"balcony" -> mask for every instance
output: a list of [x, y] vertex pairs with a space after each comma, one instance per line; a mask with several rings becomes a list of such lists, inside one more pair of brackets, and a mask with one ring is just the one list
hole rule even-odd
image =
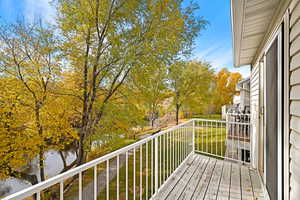
[[[77, 199], [81, 200], [114, 199], [120, 200], [137, 199], [218, 199], [265, 199], [265, 191], [257, 171], [251, 167], [250, 123], [199, 119], [193, 119], [163, 131], [130, 145], [80, 166], [16, 193], [6, 197], [2, 200], [31, 199]], [[72, 195], [69, 194], [72, 189]], [[88, 176], [93, 178], [85, 178]]]

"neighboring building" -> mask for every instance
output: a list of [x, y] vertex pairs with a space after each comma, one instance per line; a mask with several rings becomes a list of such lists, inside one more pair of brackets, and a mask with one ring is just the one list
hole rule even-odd
[[226, 105], [222, 106], [222, 119], [225, 120], [226, 118], [226, 114], [229, 113], [238, 113], [249, 114], [250, 112], [250, 78], [247, 78], [243, 80], [239, 81], [236, 87], [236, 91], [239, 91], [239, 95], [235, 95], [233, 98], [233, 105]]
[[242, 80], [239, 82], [238, 82], [236, 90], [240, 92], [239, 97], [239, 105], [238, 105], [240, 112], [245, 113], [249, 112], [250, 110], [250, 78], [245, 78], [247, 79]]
[[269, 194], [271, 200], [279, 200], [284, 199], [297, 200], [300, 196], [300, 81], [300, 0], [231, 0], [232, 8], [232, 21], [234, 56], [234, 63], [236, 67], [246, 65], [250, 65], [251, 69], [250, 86], [251, 118], [252, 127], [251, 136], [251, 156], [253, 167], [258, 169]]

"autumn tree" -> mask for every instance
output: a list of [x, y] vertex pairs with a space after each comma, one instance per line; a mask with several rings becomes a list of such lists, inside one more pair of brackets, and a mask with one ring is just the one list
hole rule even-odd
[[182, 8], [181, 1], [175, 0], [169, 0], [157, 1], [147, 0], [143, 1], [137, 0], [107, 0], [103, 1], [97, 0], [92, 1], [88, 0], [57, 0], [56, 5], [59, 14], [58, 19], [58, 24], [64, 43], [62, 47], [66, 59], [73, 74], [73, 78], [78, 80], [76, 89], [73, 89], [74, 95], [80, 95], [80, 110], [75, 118], [79, 119], [79, 130], [78, 165], [85, 163], [86, 153], [85, 149], [88, 149], [89, 139], [95, 132], [95, 127], [101, 126], [101, 121], [110, 102], [133, 69], [138, 68], [143, 68], [151, 60], [155, 59], [164, 62], [178, 56], [179, 53], [184, 54], [188, 53], [194, 38], [206, 22], [193, 16], [195, 7], [193, 5]]
[[227, 70], [229, 69], [223, 68], [216, 75], [215, 93], [214, 98], [214, 103], [216, 106], [216, 110], [217, 112], [221, 112], [221, 107], [224, 105], [233, 103], [233, 96], [237, 94], [236, 87], [237, 84], [242, 78], [241, 74], [237, 72], [231, 72]]
[[176, 118], [176, 122], [178, 125], [179, 118], [179, 114], [183, 106], [192, 108], [196, 104], [202, 104], [208, 101], [208, 97], [211, 91], [211, 87], [213, 83], [213, 71], [209, 64], [196, 61], [192, 61], [190, 62], [177, 62], [170, 66], [169, 71], [169, 76], [170, 86], [172, 93], [173, 100], [173, 104], [175, 108]]
[[1, 157], [0, 164], [1, 168], [0, 177], [3, 178], [11, 176], [22, 178], [34, 184], [37, 182], [37, 178], [27, 174], [25, 168], [33, 157], [39, 157], [40, 180], [45, 180], [44, 165], [44, 152], [50, 149], [63, 149], [65, 144], [73, 142], [76, 137], [76, 133], [70, 124], [69, 116], [65, 109], [57, 106], [64, 104], [51, 93], [51, 91], [60, 73], [61, 68], [56, 45], [57, 43], [52, 30], [44, 27], [40, 24], [34, 24], [30, 25], [20, 22], [9, 26], [4, 25], [0, 27], [0, 41], [1, 45], [0, 50], [0, 63], [1, 75], [0, 82], [1, 86], [0, 97], [0, 137], [1, 141], [0, 152]]
[[167, 70], [166, 65], [161, 65], [163, 64], [157, 62], [150, 65], [145, 66], [141, 68], [134, 69], [129, 78], [129, 85], [128, 89], [129, 91], [128, 95], [136, 99], [136, 103], [141, 109], [145, 111], [145, 115], [149, 120], [153, 129], [154, 123], [161, 113], [162, 110], [164, 110], [163, 105], [164, 100], [168, 97], [167, 78]]

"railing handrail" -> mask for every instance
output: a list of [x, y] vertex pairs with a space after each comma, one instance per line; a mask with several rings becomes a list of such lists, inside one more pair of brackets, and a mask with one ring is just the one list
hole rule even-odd
[[117, 150], [100, 157], [79, 166], [71, 169], [67, 171], [50, 178], [44, 181], [31, 186], [25, 189], [15, 193], [3, 198], [1, 200], [20, 199], [25, 198], [36, 193], [36, 191], [41, 191], [49, 187], [59, 183], [64, 180], [93, 167], [104, 162], [105, 161], [113, 158], [120, 154], [125, 153], [158, 137], [164, 134], [175, 130], [180, 127], [185, 125], [194, 120], [195, 119], [191, 119], [189, 120], [172, 127], [165, 130], [163, 130], [155, 134], [134, 143]]
[[[216, 124], [237, 125], [245, 125], [250, 127], [251, 123], [249, 122], [239, 122], [219, 120], [214, 120], [198, 118], [193, 118], [189, 120], [162, 131], [129, 145], [117, 150], [95, 159], [79, 166], [71, 169], [63, 173], [57, 175], [37, 184], [15, 193], [3, 198], [2, 200], [22, 199], [31, 196], [48, 188], [56, 184], [62, 184], [64, 180], [79, 174], [81, 175], [81, 173], [104, 162], [114, 158], [122, 154], [126, 153], [143, 145], [151, 141], [155, 142], [157, 147], [159, 137], [165, 134], [170, 134], [175, 133], [180, 128], [192, 122], [190, 126], [193, 130], [191, 134], [193, 146], [192, 152], [198, 152], [195, 149], [195, 122], [201, 122], [206, 126], [211, 124], [202, 122], [211, 122], [212, 125]], [[209, 152], [200, 152], [205, 153], [209, 155]], [[157, 189], [157, 182], [156, 185], [156, 191]], [[220, 128], [221, 126], [215, 126]], [[157, 155], [154, 156], [157, 158]], [[157, 164], [157, 161], [154, 162]]]
[[193, 118], [192, 120], [200, 121], [213, 122], [219, 123], [232, 124], [245, 125], [249, 125], [252, 123], [248, 122], [236, 122], [232, 121], [218, 120], [213, 120], [198, 118]]

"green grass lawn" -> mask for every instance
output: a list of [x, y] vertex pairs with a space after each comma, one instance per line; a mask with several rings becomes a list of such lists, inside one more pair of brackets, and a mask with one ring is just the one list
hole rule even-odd
[[214, 120], [221, 120], [221, 114], [196, 114], [192, 117], [195, 118], [207, 119]]
[[[154, 168], [154, 163], [155, 162], [151, 163], [151, 152], [152, 148], [151, 145], [151, 141], [147, 144], [148, 146], [148, 157], [146, 154], [146, 144], [143, 145], [142, 150], [142, 159], [140, 159], [140, 148], [136, 149], [135, 172], [134, 170], [134, 159], [133, 155], [129, 156], [128, 163], [128, 199], [133, 199], [134, 189], [133, 174], [135, 173], [135, 189], [136, 199], [139, 199], [141, 191], [142, 195], [142, 199], [146, 199], [146, 188], [148, 188], [148, 197], [149, 199], [154, 192], [154, 170], [152, 174], [151, 167], [152, 163]], [[177, 145], [166, 149], [167, 143], [164, 142], [169, 140], [167, 138], [160, 137], [158, 141], [159, 145], [158, 152], [159, 157], [158, 158], [159, 162], [158, 169], [159, 172], [158, 177], [159, 177], [158, 184], [159, 186], [169, 177], [178, 165], [182, 162], [178, 158], [177, 162], [172, 164], [172, 168], [171, 170], [169, 164], [170, 158], [174, 155], [179, 155], [180, 150], [179, 146], [184, 144], [186, 141], [179, 138], [174, 139]], [[120, 196], [120, 200], [126, 199], [126, 165], [120, 168], [119, 186]], [[116, 199], [117, 197], [116, 190], [117, 192], [117, 179], [116, 177], [110, 182], [109, 189], [110, 199]], [[98, 197], [97, 200], [102, 200], [106, 199], [106, 187]], [[148, 169], [146, 166], [146, 160], [148, 160]], [[140, 181], [142, 177], [142, 183], [140, 188]], [[142, 163], [142, 170], [139, 169]], [[186, 158], [182, 155], [181, 159]], [[153, 150], [153, 159], [155, 153]], [[148, 183], [148, 187], [146, 187], [146, 182]], [[167, 159], [167, 153], [169, 159]]]
[[[151, 152], [152, 150], [151, 141], [147, 143], [148, 147], [148, 156], [146, 156], [146, 143], [142, 147], [142, 160], [140, 160], [140, 148], [136, 148], [135, 170], [134, 172], [133, 151], [129, 151], [128, 162], [128, 195], [129, 199], [133, 199], [134, 188], [133, 175], [135, 172], [135, 190], [136, 198], [140, 198], [140, 190], [144, 199], [146, 199], [146, 181], [148, 185], [148, 197], [149, 199], [154, 192], [154, 173], [151, 172], [152, 166], [151, 168], [152, 163], [154, 168], [154, 160], [151, 164]], [[187, 155], [188, 151], [183, 156], [183, 150], [180, 159], [178, 156], [177, 162], [171, 158], [175, 155], [179, 154], [181, 147], [192, 142], [179, 137], [171, 137], [164, 136], [158, 138], [158, 156], [159, 164], [158, 168], [159, 174], [159, 178], [158, 182], [159, 186], [170, 176], [177, 166], [179, 166], [182, 161]], [[89, 160], [91, 160], [128, 145], [136, 141], [132, 139], [119, 138], [106, 145], [102, 146], [101, 150], [93, 152], [89, 156]], [[126, 190], [125, 186], [126, 180], [126, 165], [124, 164], [119, 171], [119, 188], [120, 200], [125, 199]], [[59, 194], [59, 184], [57, 184], [48, 189], [51, 193], [45, 191], [41, 193], [42, 199], [57, 199]], [[88, 184], [93, 182], [94, 178], [94, 169], [92, 168], [82, 172], [82, 189]], [[74, 197], [78, 195], [79, 184], [78, 183], [78, 176], [68, 191], [64, 195], [64, 199], [74, 199]], [[117, 177], [115, 176], [109, 183], [109, 189], [110, 199], [116, 199], [117, 191]], [[97, 174], [106, 173], [106, 162], [97, 165]], [[97, 198], [98, 200], [106, 199], [106, 186], [101, 191]], [[71, 178], [64, 181], [64, 188], [71, 180]], [[116, 158], [116, 157], [110, 160], [110, 165]], [[142, 178], [142, 187], [140, 187], [140, 178]], [[169, 166], [172, 159], [172, 168]], [[148, 169], [146, 166], [146, 159], [148, 163]], [[153, 161], [155, 153], [153, 149]], [[169, 143], [173, 140], [171, 147]], [[142, 164], [142, 169], [140, 170], [141, 162]], [[167, 148], [167, 143], [169, 144], [169, 148]], [[52, 192], [56, 192], [55, 196]]]
[[226, 140], [226, 129], [223, 127], [216, 128], [214, 127], [196, 127], [195, 134], [195, 148], [196, 150], [221, 156], [225, 156], [226, 146], [225, 142]]

